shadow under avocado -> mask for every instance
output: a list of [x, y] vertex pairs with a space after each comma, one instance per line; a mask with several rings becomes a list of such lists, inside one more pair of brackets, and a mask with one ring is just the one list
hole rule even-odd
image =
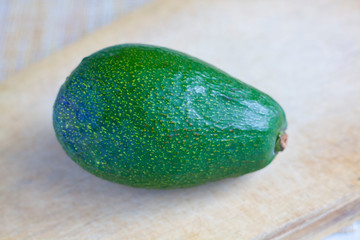
[[197, 187], [182, 189], [163, 190], [134, 188], [110, 182], [97, 178], [84, 170], [70, 159], [63, 150], [57, 140], [51, 125], [47, 124], [37, 131], [33, 131], [34, 133], [33, 139], [38, 139], [32, 144], [35, 144], [34, 148], [25, 153], [32, 161], [24, 161], [23, 168], [19, 171], [23, 171], [22, 181], [28, 181], [28, 191], [32, 192], [27, 196], [37, 198], [46, 205], [52, 202], [57, 203], [51, 206], [59, 211], [69, 206], [79, 206], [73, 208], [74, 214], [78, 211], [91, 211], [119, 218], [133, 218], [139, 216], [138, 222], [143, 214], [157, 214], [160, 209], [168, 214], [175, 214], [179, 208], [195, 207], [198, 209], [210, 207], [222, 198], [235, 190], [239, 193], [239, 185], [246, 184], [250, 176], [243, 176], [239, 178], [231, 178], [216, 182], [208, 183]]

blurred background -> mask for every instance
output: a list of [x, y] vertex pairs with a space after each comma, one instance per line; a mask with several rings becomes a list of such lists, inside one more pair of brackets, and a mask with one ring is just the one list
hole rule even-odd
[[76, 0], [78, 1], [66, 0], [59, 1], [53, 0], [48, 1], [42, 0], [0, 0], [0, 82], [13, 73], [22, 69], [34, 62], [38, 61], [54, 52], [59, 50], [64, 46], [73, 42], [120, 17], [152, 1], [152, 0]]
[[[63, 48], [63, 47], [80, 39], [86, 35], [139, 8], [155, 0], [105, 0], [101, 1], [95, 0], [65, 0], [59, 1], [51, 0], [47, 1], [41, 0], [0, 0], [0, 82], [4, 80], [15, 73]], [[329, 240], [360, 239], [360, 222], [357, 222], [338, 233], [325, 238]]]

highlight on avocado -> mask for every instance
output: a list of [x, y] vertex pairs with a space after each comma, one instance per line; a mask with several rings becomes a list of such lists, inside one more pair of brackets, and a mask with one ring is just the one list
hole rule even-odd
[[58, 140], [69, 157], [84, 169], [98, 177], [114, 182], [140, 188], [158, 188], [163, 189], [192, 187], [209, 182], [242, 175], [264, 168], [286, 147], [287, 137], [286, 133], [287, 123], [284, 111], [278, 103], [268, 95], [205, 62], [181, 52], [162, 47], [140, 44], [122, 44], [103, 49], [83, 59], [60, 88], [53, 109], [53, 125]]

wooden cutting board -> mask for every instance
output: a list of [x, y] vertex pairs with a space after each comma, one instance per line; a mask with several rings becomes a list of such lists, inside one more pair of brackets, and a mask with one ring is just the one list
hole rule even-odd
[[[234, 0], [220, 1], [162, 1], [154, 3], [106, 27], [6, 80], [0, 87], [0, 239], [231, 239], [319, 239], [360, 218], [360, 5], [358, 0], [338, 1], [238, 1]], [[107, 46], [127, 42], [138, 42], [160, 45], [180, 50], [212, 63], [234, 76], [270, 94], [283, 106], [288, 116], [289, 146], [265, 169], [245, 176], [208, 184], [194, 188], [173, 190], [153, 190], [137, 189], [108, 182], [97, 178], [84, 171], [68, 158], [56, 140], [52, 126], [52, 106], [59, 88], [67, 76], [83, 57]]]

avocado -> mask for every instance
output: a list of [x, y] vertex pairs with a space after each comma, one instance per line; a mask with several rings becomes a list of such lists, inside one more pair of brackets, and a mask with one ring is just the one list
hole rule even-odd
[[122, 44], [103, 49], [83, 59], [61, 87], [57, 96], [53, 110], [53, 125], [58, 140], [69, 157], [87, 171], [103, 179], [135, 187], [164, 189], [192, 187], [211, 181], [238, 176], [258, 170], [268, 165], [285, 146], [287, 138], [285, 131], [287, 124], [285, 114], [280, 105], [268, 95], [236, 79], [217, 68], [192, 56], [167, 48], [141, 44]]

